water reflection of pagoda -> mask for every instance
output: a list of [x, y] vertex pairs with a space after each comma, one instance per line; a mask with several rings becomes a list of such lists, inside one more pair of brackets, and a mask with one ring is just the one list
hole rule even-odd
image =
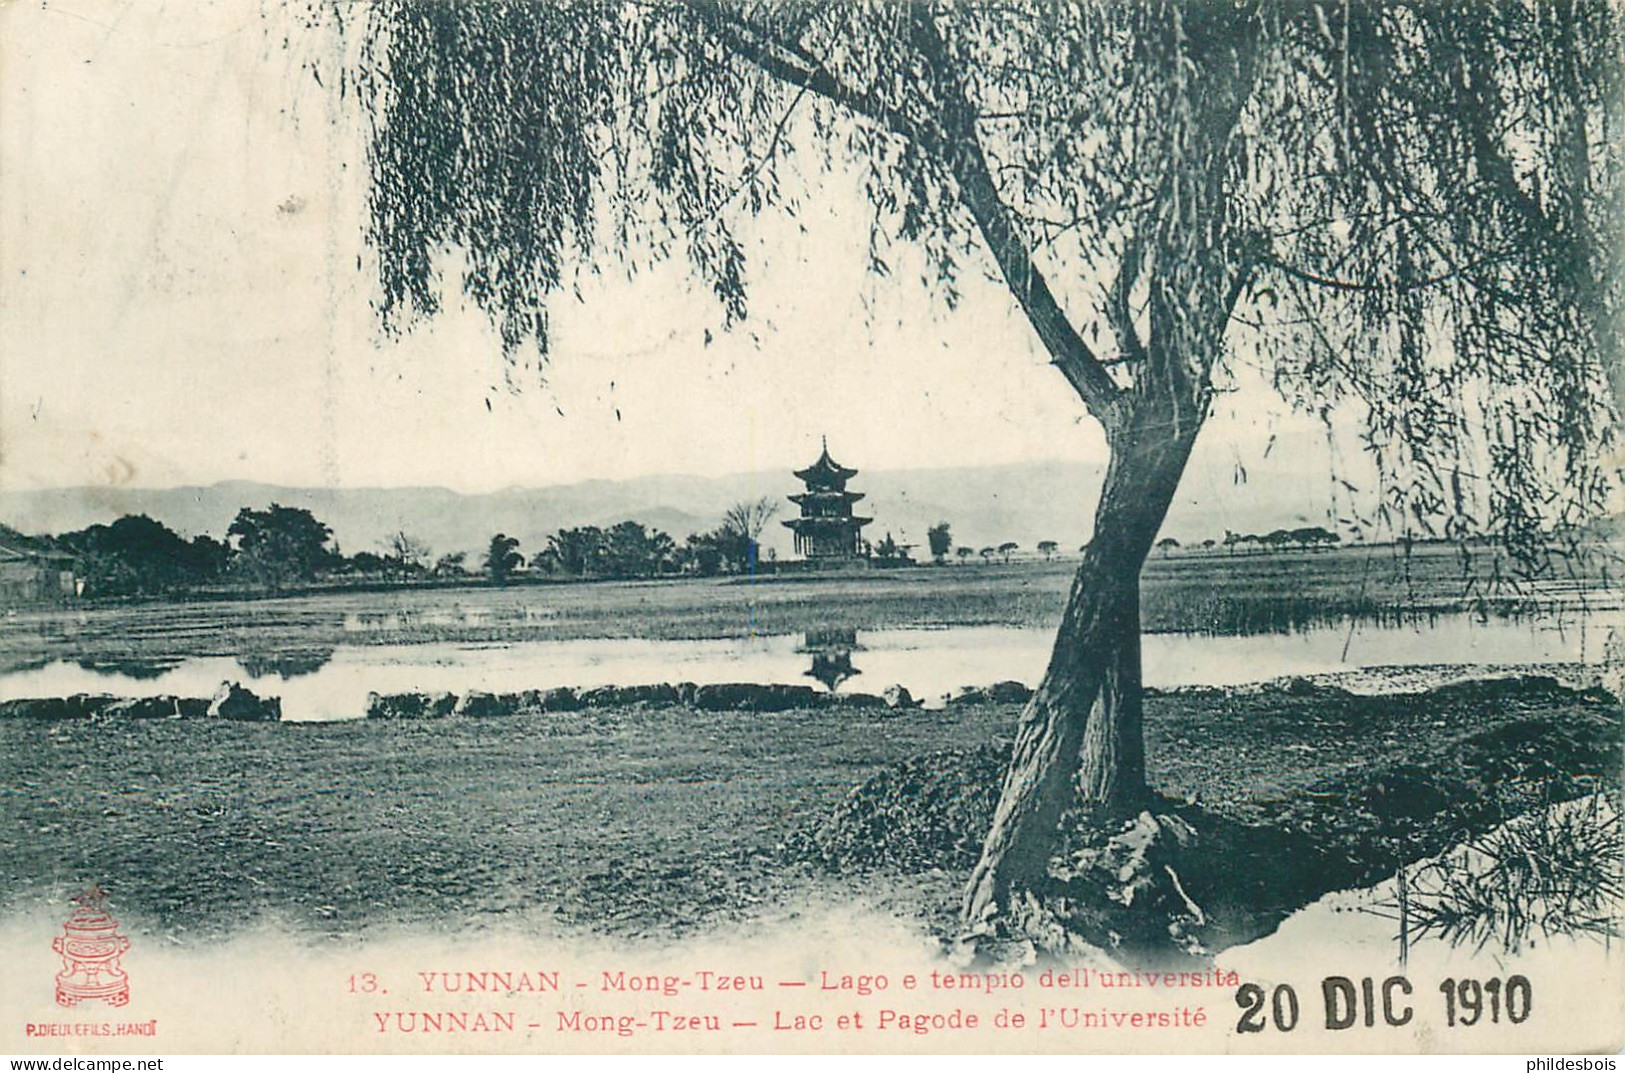
[[861, 673], [851, 662], [852, 651], [862, 651], [857, 642], [857, 631], [853, 629], [826, 629], [806, 632], [804, 645], [798, 651], [812, 656], [811, 668], [802, 674], [821, 682], [831, 694], [845, 681]]
[[800, 507], [800, 516], [781, 523], [794, 531], [794, 545], [796, 553], [806, 559], [823, 563], [858, 560], [865, 553], [860, 530], [873, 519], [854, 515], [851, 508], [865, 495], [846, 490], [846, 483], [859, 471], [841, 466], [830, 457], [826, 440], [819, 458], [811, 467], [793, 472], [804, 483], [807, 491], [787, 497]]

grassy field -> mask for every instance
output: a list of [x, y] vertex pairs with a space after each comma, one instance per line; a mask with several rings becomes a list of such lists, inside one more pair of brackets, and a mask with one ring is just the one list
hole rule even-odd
[[[285, 598], [157, 603], [12, 613], [0, 634], [0, 672], [56, 659], [115, 661], [211, 655], [281, 658], [329, 652], [337, 645], [435, 641], [484, 642], [629, 637], [669, 639], [789, 634], [835, 626], [864, 630], [903, 626], [1055, 625], [1076, 563], [1059, 561], [857, 572], [837, 575], [556, 584], [320, 594]], [[1528, 595], [1540, 603], [1571, 602], [1583, 591], [1607, 599], [1609, 579], [1595, 572], [1579, 583], [1543, 586], [1531, 594], [1496, 590], [1485, 564], [1465, 564], [1453, 547], [1420, 546], [1408, 557], [1392, 546], [1304, 552], [1185, 554], [1152, 558], [1143, 574], [1143, 616], [1149, 632], [1278, 633], [1349, 618], [1382, 621], [1466, 608], [1503, 612], [1529, 608]]]
[[[63, 896], [100, 882], [132, 923], [176, 938], [205, 937], [267, 916], [315, 933], [348, 934], [383, 925], [461, 926], [537, 915], [566, 926], [624, 934], [681, 934], [772, 911], [805, 890], [849, 889], [855, 878], [788, 861], [776, 848], [797, 832], [818, 827], [853, 787], [886, 765], [937, 750], [972, 749], [1012, 732], [1016, 706], [961, 705], [945, 711], [883, 712], [821, 709], [778, 713], [710, 713], [674, 708], [397, 723], [255, 724], [196, 722], [0, 722], [0, 885], [15, 906]], [[1443, 691], [1430, 697], [1366, 697], [1288, 689], [1182, 691], [1148, 698], [1147, 729], [1153, 783], [1173, 799], [1196, 798], [1227, 816], [1255, 822], [1295, 814], [1318, 823], [1337, 811], [1315, 787], [1362, 772], [1418, 764], [1446, 770], [1468, 743], [1499, 733], [1479, 777], [1514, 786], [1566, 749], [1561, 766], [1616, 779], [1619, 762], [1618, 707], [1598, 697], [1532, 681]], [[950, 923], [964, 860], [943, 859], [941, 868], [896, 869], [860, 882], [941, 927]], [[1431, 820], [1439, 803], [1426, 795], [1389, 804]]]

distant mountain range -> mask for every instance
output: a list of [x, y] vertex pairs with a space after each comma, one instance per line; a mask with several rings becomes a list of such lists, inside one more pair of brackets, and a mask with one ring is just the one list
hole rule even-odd
[[[147, 514], [186, 535], [222, 535], [241, 506], [262, 508], [272, 502], [307, 508], [331, 527], [343, 552], [375, 551], [394, 533], [401, 530], [428, 543], [435, 553], [482, 550], [497, 531], [517, 537], [527, 555], [544, 547], [548, 534], [562, 527], [607, 526], [629, 518], [665, 531], [680, 542], [690, 533], [714, 529], [729, 505], [769, 495], [784, 504], [763, 542], [782, 556], [790, 555], [789, 531], [776, 523], [796, 510], [783, 497], [800, 489], [790, 472], [757, 472], [715, 477], [665, 475], [468, 494], [432, 487], [366, 488], [299, 488], [239, 481], [175, 488], [86, 487], [0, 492], [0, 521], [29, 534], [57, 534], [129, 514]], [[924, 546], [927, 527], [947, 520], [956, 543], [979, 547], [1014, 541], [1029, 550], [1045, 539], [1073, 549], [1085, 540], [1104, 468], [1087, 464], [1049, 461], [997, 466], [861, 472], [850, 487], [867, 494], [858, 511], [876, 519], [865, 533], [876, 542], [889, 531], [900, 542]], [[1327, 524], [1327, 478], [1280, 472], [1238, 484], [1229, 469], [1194, 463], [1163, 532], [1184, 542], [1222, 536], [1225, 530], [1262, 533], [1276, 528]]]

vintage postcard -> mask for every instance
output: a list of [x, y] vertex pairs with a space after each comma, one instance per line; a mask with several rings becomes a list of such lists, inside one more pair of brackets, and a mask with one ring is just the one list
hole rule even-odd
[[0, 1050], [42, 1055], [768, 1052], [1615, 1053], [1625, 1032], [1622, 861], [1621, 151], [1625, 15], [1610, 1], [1166, 0], [857, 3], [508, 0], [39, 0], [0, 8]]

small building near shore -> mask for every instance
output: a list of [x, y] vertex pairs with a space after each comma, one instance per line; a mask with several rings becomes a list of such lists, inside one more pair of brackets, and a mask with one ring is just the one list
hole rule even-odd
[[794, 476], [804, 483], [806, 491], [787, 497], [800, 508], [800, 516], [781, 522], [794, 532], [794, 549], [803, 559], [818, 565], [839, 565], [863, 563], [869, 552], [860, 532], [873, 518], [854, 515], [853, 506], [864, 497], [863, 493], [848, 491], [846, 485], [859, 471], [839, 465], [829, 454], [826, 439], [820, 456], [811, 466], [794, 472]]
[[78, 594], [72, 555], [52, 549], [42, 541], [27, 537], [8, 527], [0, 526], [0, 609], [62, 604], [72, 600]]

